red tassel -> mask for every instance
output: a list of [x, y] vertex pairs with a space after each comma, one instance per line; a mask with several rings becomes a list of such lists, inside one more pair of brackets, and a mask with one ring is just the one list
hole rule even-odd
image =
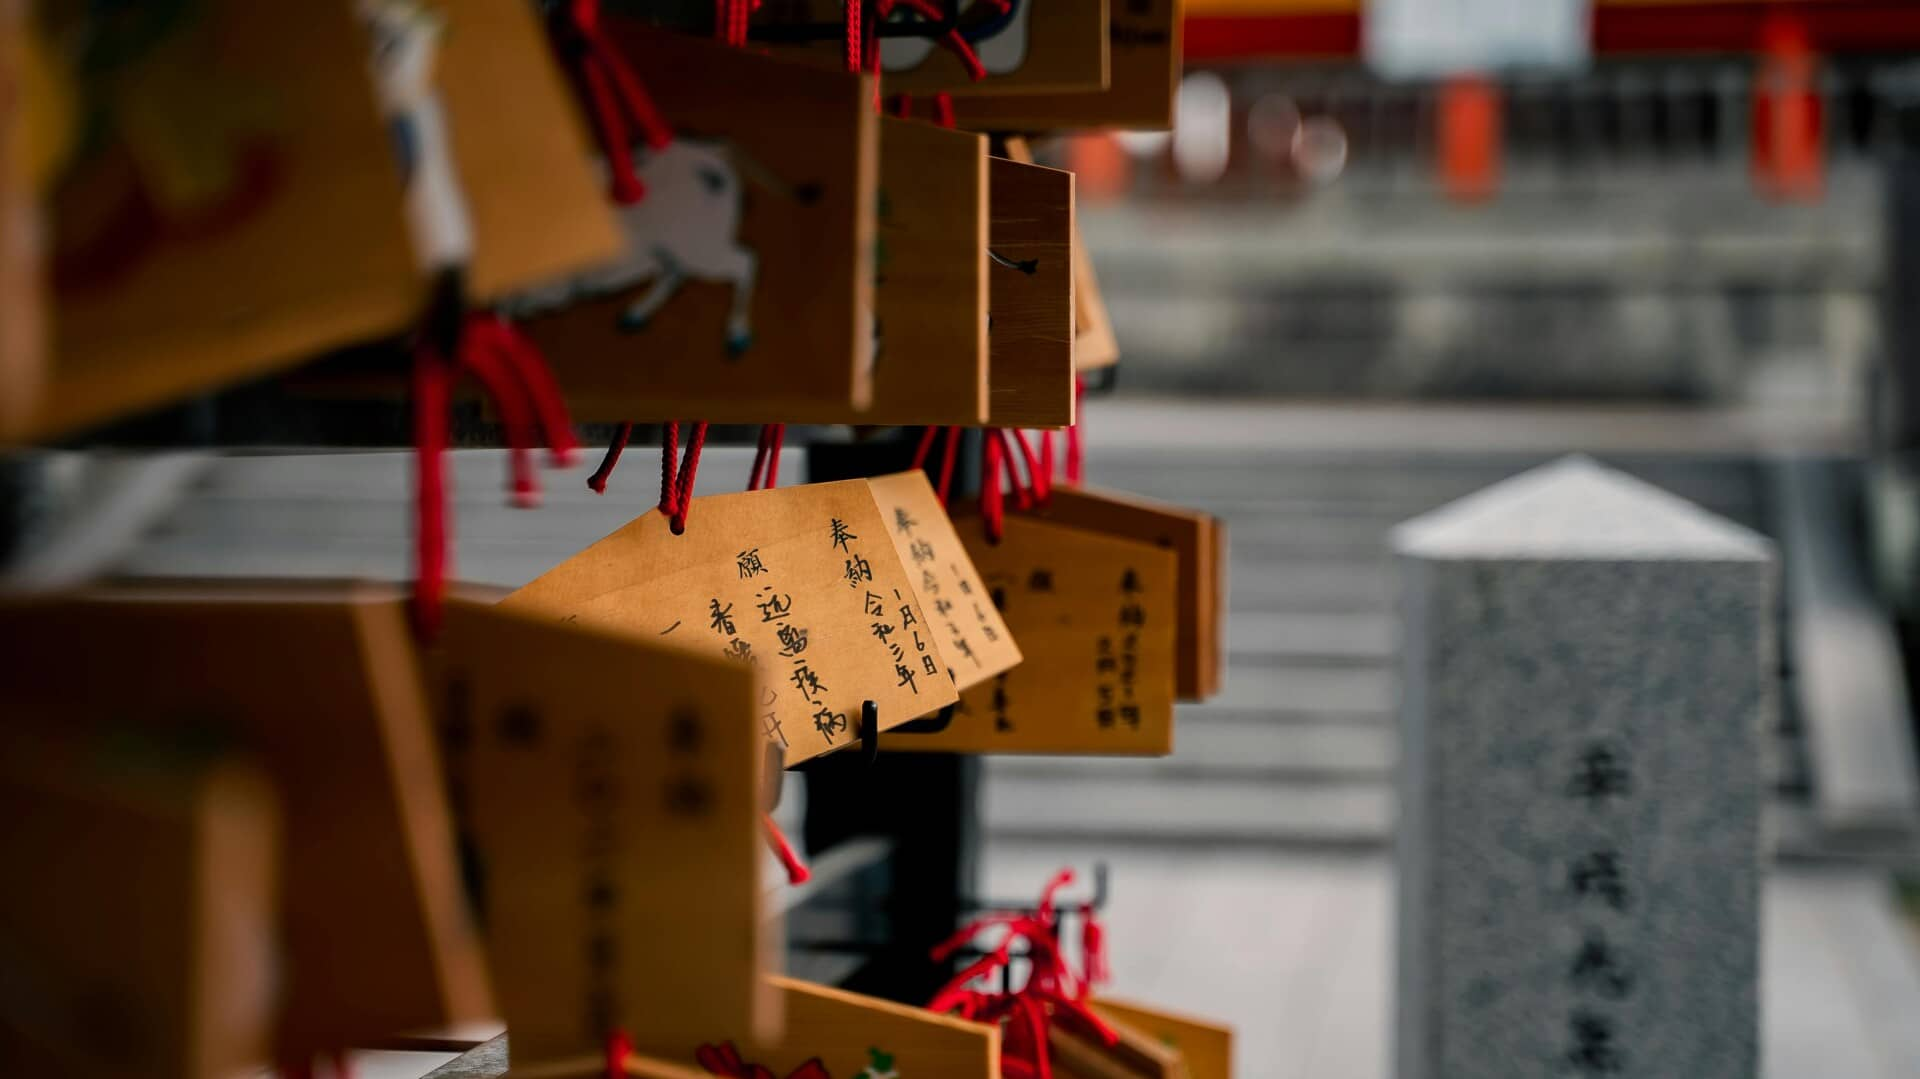
[[764, 835], [769, 847], [779, 859], [787, 874], [790, 886], [806, 883], [811, 877], [810, 871], [800, 858], [770, 814], [763, 814], [762, 819]]
[[1097, 984], [1105, 984], [1111, 977], [1107, 959], [1104, 929], [1094, 908], [1089, 904], [1082, 907], [1083, 990], [1089, 990]]

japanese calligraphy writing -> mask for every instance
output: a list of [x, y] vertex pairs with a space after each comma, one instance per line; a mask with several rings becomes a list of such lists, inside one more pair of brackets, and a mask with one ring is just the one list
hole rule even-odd
[[[1601, 1076], [1622, 1073], [1627, 1065], [1617, 1019], [1605, 1006], [1623, 1001], [1634, 991], [1635, 975], [1627, 956], [1599, 924], [1590, 924], [1583, 928], [1567, 967], [1568, 983], [1583, 1001], [1569, 1013], [1565, 1064], [1579, 1076]], [[1630, 764], [1622, 748], [1601, 739], [1584, 745], [1573, 760], [1565, 789], [1568, 797], [1583, 802], [1592, 813], [1603, 813], [1634, 790]], [[1631, 896], [1623, 853], [1608, 844], [1578, 850], [1569, 860], [1566, 878], [1568, 892], [1583, 910], [1588, 905], [1603, 911], [1625, 912]]]
[[[508, 603], [645, 633], [666, 635], [662, 643], [693, 644], [708, 654], [762, 672], [752, 730], [783, 749], [789, 765], [844, 745], [859, 733], [855, 718], [867, 699], [891, 722], [902, 722], [956, 699], [938, 645], [911, 584], [936, 563], [913, 568], [892, 540], [902, 526], [919, 538], [945, 519], [915, 505], [900, 515], [877, 501], [865, 479], [704, 498], [696, 510], [703, 527], [676, 536], [653, 515], [642, 517], [508, 598]], [[890, 630], [874, 637], [875, 624]], [[903, 665], [916, 677], [900, 677]]]

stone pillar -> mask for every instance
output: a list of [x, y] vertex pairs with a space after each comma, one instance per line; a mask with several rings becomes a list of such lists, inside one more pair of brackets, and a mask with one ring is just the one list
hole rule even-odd
[[1758, 975], [1762, 733], [1775, 708], [1775, 561], [1768, 541], [1636, 479], [1575, 456], [1515, 477], [1401, 526], [1393, 537], [1403, 576], [1402, 762], [1400, 779], [1397, 1079], [1660, 1077], [1750, 1079], [1758, 1073]]

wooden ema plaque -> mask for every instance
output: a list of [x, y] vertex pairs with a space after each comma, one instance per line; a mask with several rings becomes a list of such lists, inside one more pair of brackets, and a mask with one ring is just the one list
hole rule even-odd
[[920, 608], [926, 614], [957, 689], [966, 690], [1020, 664], [1021, 653], [946, 512], [922, 471], [914, 470], [870, 479], [869, 483], [900, 561], [912, 579]]
[[989, 339], [989, 418], [992, 425], [1010, 427], [1062, 427], [1074, 422], [1075, 335], [1074, 276], [1074, 181], [1072, 173], [999, 157], [989, 160], [990, 196]]
[[159, 1079], [224, 1079], [268, 1064], [278, 995], [279, 831], [272, 788], [256, 768], [200, 747], [115, 733], [105, 738], [34, 739], [13, 728], [0, 737], [0, 857], [9, 868], [7, 888], [0, 889], [0, 948], [10, 989], [0, 1030], [0, 1075], [55, 1079], [134, 1075]]
[[1056, 1026], [1048, 1031], [1048, 1041], [1054, 1074], [1062, 1079], [1191, 1079], [1182, 1052], [1123, 1019], [1103, 1014], [1103, 1019], [1118, 1036], [1116, 1044], [1108, 1046]]
[[1215, 606], [1215, 541], [1212, 534], [1213, 518], [1207, 514], [1123, 494], [1081, 488], [1057, 487], [1047, 505], [1037, 506], [1031, 511], [1035, 518], [1147, 543], [1174, 552], [1178, 561], [1176, 653], [1176, 692], [1182, 700], [1200, 700], [1209, 691], [1208, 664], [1218, 651], [1220, 612]]
[[1184, 1060], [1189, 1079], [1233, 1079], [1233, 1029], [1205, 1019], [1134, 1003], [1096, 996], [1090, 1003], [1091, 1009], [1104, 1020], [1123, 1023], [1149, 1036], [1165, 1046], [1178, 1051]]
[[695, 418], [728, 423], [781, 422], [801, 412], [818, 421], [857, 422], [872, 400], [874, 258], [879, 152], [870, 80], [606, 17], [607, 32], [676, 134], [664, 149], [636, 148], [633, 159], [646, 194], [618, 211], [625, 253], [610, 265], [518, 295], [508, 304], [551, 364], [577, 420], [652, 421]]
[[[872, 402], [858, 422], [877, 425], [977, 425], [986, 419], [988, 380], [988, 188], [986, 138], [914, 121], [881, 116], [879, 213], [875, 295], [876, 312]], [[816, 406], [797, 401], [784, 416], [787, 422], [842, 422], [848, 417], [844, 405]]]
[[766, 739], [781, 745], [787, 766], [858, 743], [864, 702], [874, 702], [881, 731], [939, 710], [957, 698], [936, 638], [899, 558], [867, 480], [858, 479], [694, 499], [683, 535], [673, 535], [666, 516], [651, 510], [509, 596], [502, 605], [583, 624], [608, 627], [644, 640], [754, 667], [762, 674], [756, 725]]
[[1082, 373], [1114, 366], [1119, 361], [1119, 347], [1091, 259], [1080, 234], [1076, 230], [1076, 241], [1073, 253], [1076, 324], [1076, 334], [1074, 364], [1076, 371]]
[[[1076, 374], [1111, 366], [1118, 362], [1119, 354], [1109, 315], [1082, 234], [1077, 228], [1077, 215], [1073, 233], [1072, 263], [1074, 327], [1073, 366]], [[1022, 136], [1009, 136], [1003, 141], [1006, 159], [1028, 164], [1035, 163], [1030, 143]]]
[[[63, 71], [75, 110], [70, 122], [98, 124], [96, 137], [71, 137], [45, 198], [50, 225], [53, 294], [51, 364], [44, 399], [24, 428], [25, 438], [42, 439], [290, 364], [308, 353], [393, 331], [416, 315], [424, 294], [403, 223], [401, 184], [388, 133], [373, 101], [366, 42], [349, 4], [267, 5], [236, 0], [212, 0], [128, 47], [109, 75], [79, 79]], [[47, 36], [86, 32], [84, 5], [41, 6]]]
[[[756, 1064], [777, 1077], [800, 1076], [810, 1079], [879, 1079], [934, 1076], [946, 1079], [999, 1079], [1000, 1032], [997, 1026], [979, 1024], [909, 1006], [781, 976], [769, 976], [764, 982], [783, 1006], [787, 1021], [785, 1037], [754, 1040], [719, 1026], [692, 1027], [680, 1037], [681, 1046], [667, 1054], [653, 1052], [629, 1056], [623, 1074], [640, 1079], [709, 1079], [714, 1075], [750, 1076]], [[505, 1037], [483, 1048], [489, 1056], [511, 1054], [515, 1062], [503, 1073], [497, 1069], [458, 1071], [460, 1077], [504, 1074], [505, 1079], [602, 1079], [607, 1073], [604, 1055], [583, 1055], [567, 1061], [520, 1063], [518, 1034], [509, 1043]]]
[[534, 6], [514, 0], [441, 0], [436, 9], [448, 21], [441, 45], [439, 78], [457, 169], [473, 227], [474, 249], [466, 283], [475, 300], [494, 303], [511, 292], [617, 259], [623, 241], [593, 158], [586, 129], [553, 57]]
[[734, 1040], [734, 1033], [723, 1027], [690, 1028], [703, 1032], [697, 1037], [682, 1036], [678, 1060], [725, 1059], [728, 1044], [743, 1063], [760, 1065], [784, 1078], [817, 1058], [832, 1079], [858, 1079], [862, 1076], [949, 1076], [960, 1079], [998, 1079], [999, 1031], [991, 1027], [868, 996], [775, 975], [765, 980], [785, 1004], [786, 1036], [771, 1041]]
[[1182, 0], [1108, 0], [1109, 76], [1104, 89], [1085, 89], [1060, 93], [1017, 94], [997, 91], [983, 83], [980, 92], [955, 98], [955, 114], [958, 125], [968, 130], [1038, 132], [1108, 128], [1143, 130], [1170, 130], [1181, 69]]
[[455, 600], [448, 606], [442, 661], [449, 699], [443, 733], [461, 779], [460, 801], [478, 844], [480, 891], [491, 969], [517, 1058], [532, 1066], [600, 1052], [612, 1030], [625, 1030], [639, 1050], [657, 1055], [678, 1051], [687, 1029], [723, 1029], [771, 1039], [781, 1031], [779, 1001], [759, 981], [778, 945], [778, 931], [761, 916], [759, 798], [761, 754], [755, 672], [746, 665], [659, 645], [603, 626], [565, 624], [532, 612]]
[[896, 735], [885, 744], [887, 749], [990, 753], [1065, 753], [1107, 755], [1164, 755], [1172, 751], [1178, 560], [1174, 553], [1145, 543], [1009, 514], [1000, 543], [987, 542], [982, 522], [969, 516], [955, 523], [1025, 659], [1021, 665], [965, 692], [950, 725], [938, 733]]
[[10, 441], [24, 428], [41, 394], [46, 356], [44, 296], [41, 278], [41, 253], [32, 192], [58, 148], [51, 145], [50, 127], [66, 127], [44, 86], [46, 63], [39, 40], [28, 37], [26, 4], [13, 3], [0, 8], [0, 445]]
[[414, 1030], [485, 1018], [493, 1013], [478, 940], [461, 896], [439, 762], [403, 605], [388, 588], [177, 586], [102, 591], [72, 598], [0, 604], [0, 649], [8, 658], [8, 712], [81, 732], [128, 724], [163, 736], [209, 730], [258, 757], [280, 794], [284, 814], [285, 986], [276, 1053], [288, 1060]]

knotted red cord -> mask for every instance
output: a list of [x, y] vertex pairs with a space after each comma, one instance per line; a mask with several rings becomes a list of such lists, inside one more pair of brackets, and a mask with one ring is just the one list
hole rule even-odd
[[566, 70], [572, 77], [589, 112], [609, 168], [612, 199], [623, 206], [638, 202], [645, 190], [633, 165], [630, 126], [638, 129], [645, 144], [656, 151], [671, 142], [672, 133], [634, 72], [607, 38], [600, 24], [600, 0], [568, 0], [554, 8], [553, 35]]
[[953, 129], [956, 125], [956, 119], [952, 95], [943, 91], [934, 94], [932, 98], [933, 106], [934, 122], [944, 128]]
[[[1083, 940], [1092, 937], [1082, 975], [1074, 975], [1060, 947], [1059, 915], [1055, 905], [1058, 890], [1074, 879], [1070, 870], [1062, 870], [1049, 881], [1033, 911], [994, 913], [968, 924], [932, 951], [935, 961], [945, 961], [984, 931], [995, 930], [1004, 934], [993, 949], [953, 977], [932, 999], [928, 1008], [938, 1012], [957, 1012], [967, 1019], [1003, 1025], [1002, 1068], [1004, 1075], [1044, 1079], [1052, 1074], [1047, 1034], [1049, 1025], [1060, 1024], [1110, 1047], [1118, 1042], [1117, 1033], [1084, 1005], [1095, 983], [1106, 979], [1104, 945], [1089, 904], [1081, 908], [1091, 928], [1083, 928]], [[994, 992], [971, 988], [973, 983], [1004, 971], [1013, 957], [1012, 944], [1023, 943], [1030, 973], [1018, 991]]]
[[763, 833], [769, 847], [781, 862], [791, 885], [798, 885], [810, 880], [811, 872], [796, 852], [771, 814], [762, 814]]

